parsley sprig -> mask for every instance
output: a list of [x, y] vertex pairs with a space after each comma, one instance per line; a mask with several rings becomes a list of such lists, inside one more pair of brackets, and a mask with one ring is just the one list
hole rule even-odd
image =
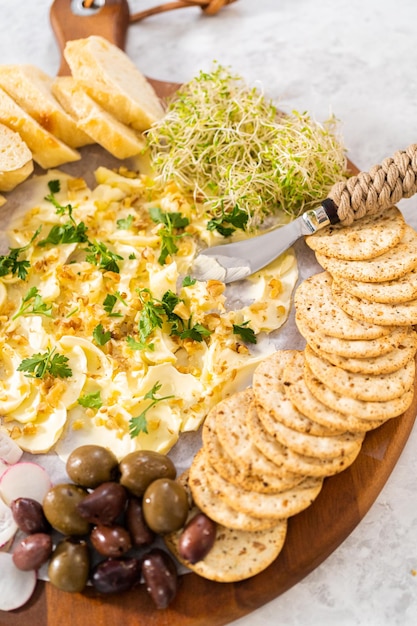
[[63, 215], [67, 214], [72, 220], [72, 214], [73, 208], [71, 204], [63, 205], [58, 201], [55, 194], [59, 192], [61, 188], [61, 184], [59, 179], [55, 179], [48, 182], [49, 194], [45, 196], [45, 200], [51, 203], [56, 209], [56, 213], [59, 215]]
[[60, 180], [50, 180], [48, 184], [50, 192], [44, 199], [51, 202], [56, 209], [57, 215], [68, 215], [69, 221], [63, 224], [54, 225], [49, 232], [47, 237], [38, 242], [39, 246], [43, 247], [49, 244], [54, 245], [74, 243], [84, 243], [88, 241], [87, 232], [87, 228], [84, 222], [76, 223], [72, 215], [73, 209], [72, 204], [62, 205], [54, 195], [60, 191]]
[[184, 301], [169, 289], [162, 297], [162, 305], [164, 309], [167, 320], [170, 325], [171, 330], [170, 334], [181, 337], [179, 339], [191, 339], [200, 343], [206, 337], [210, 335], [211, 331], [199, 323], [195, 324], [192, 323], [192, 316], [187, 320], [185, 320], [175, 313], [175, 307]]
[[163, 295], [161, 300], [155, 299], [149, 289], [145, 288], [137, 291], [142, 305], [138, 326], [139, 342], [132, 337], [128, 337], [127, 342], [130, 348], [135, 350], [148, 349], [153, 349], [153, 343], [148, 344], [147, 341], [155, 329], [163, 327], [164, 323], [168, 324], [170, 336], [177, 336], [181, 339], [191, 339], [195, 341], [200, 342], [211, 334], [211, 331], [199, 323], [193, 324], [191, 317], [185, 320], [175, 312], [175, 307], [183, 301], [180, 297], [170, 290], [166, 291]]
[[96, 240], [91, 242], [87, 235], [87, 228], [84, 222], [76, 223], [72, 215], [73, 209], [71, 204], [64, 205], [60, 204], [55, 195], [60, 189], [60, 180], [53, 180], [48, 182], [50, 193], [44, 198], [55, 206], [57, 215], [68, 215], [69, 221], [64, 224], [53, 226], [47, 237], [39, 242], [40, 247], [49, 244], [56, 245], [62, 243], [87, 243], [86, 252], [86, 261], [106, 271], [111, 271], [116, 273], [120, 273], [118, 262], [124, 259], [123, 257], [113, 252], [102, 242]]
[[129, 422], [129, 433], [132, 438], [138, 436], [142, 432], [148, 434], [147, 421], [147, 412], [158, 403], [174, 397], [174, 395], [169, 395], [161, 397], [156, 396], [162, 385], [158, 380], [151, 389], [145, 394], [144, 399], [148, 399], [151, 401], [143, 411], [137, 416], [131, 418]]
[[241, 209], [235, 204], [231, 212], [225, 213], [223, 205], [221, 215], [208, 221], [207, 226], [207, 230], [212, 231], [216, 230], [225, 237], [229, 237], [238, 229], [245, 230], [248, 224], [249, 218], [247, 211]]
[[94, 328], [93, 333], [93, 338], [98, 345], [102, 346], [109, 342], [112, 336], [110, 331], [105, 331], [105, 330], [102, 324], [100, 323]]
[[38, 242], [39, 246], [43, 247], [49, 244], [54, 245], [74, 243], [84, 243], [88, 241], [86, 225], [82, 222], [75, 224], [70, 221], [63, 224], [54, 225], [49, 232], [46, 238], [43, 239]]
[[16, 370], [19, 371], [26, 372], [25, 376], [32, 378], [44, 379], [47, 374], [54, 377], [67, 378], [72, 376], [72, 371], [67, 364], [69, 360], [66, 356], [55, 352], [57, 351], [55, 347], [43, 353], [38, 353], [30, 357], [23, 359]]
[[126, 302], [120, 293], [117, 291], [112, 294], [107, 294], [103, 302], [103, 307], [109, 317], [123, 317], [122, 313], [113, 311], [115, 306], [118, 301], [122, 303], [123, 305], [128, 306]]
[[189, 219], [181, 214], [180, 212], [164, 212], [158, 207], [151, 207], [149, 210], [150, 216], [153, 222], [157, 224], [162, 224], [163, 226], [158, 232], [161, 239], [161, 249], [158, 261], [162, 266], [169, 255], [175, 254], [178, 250], [176, 243], [177, 240], [187, 235], [187, 233], [181, 232], [189, 223]]
[[233, 324], [233, 333], [240, 336], [242, 340], [248, 343], [257, 344], [257, 339], [255, 333], [252, 328], [249, 327], [249, 319], [240, 325]]
[[45, 303], [37, 287], [35, 286], [30, 288], [26, 294], [22, 299], [22, 302], [20, 307], [16, 313], [11, 319], [14, 320], [21, 316], [28, 315], [43, 315], [48, 317], [52, 317], [52, 304]]
[[117, 220], [117, 227], [122, 230], [129, 230], [132, 226], [134, 218], [133, 214], [129, 214], [126, 218], [122, 218]]
[[120, 273], [120, 269], [117, 261], [123, 260], [123, 257], [113, 252], [102, 242], [96, 240], [93, 242], [89, 241], [86, 249], [87, 251], [86, 261], [94, 265], [98, 266], [99, 269], [116, 273]]
[[102, 401], [101, 397], [100, 390], [83, 395], [78, 398], [78, 404], [86, 408], [91, 408], [98, 409], [102, 407]]
[[142, 307], [138, 324], [139, 341], [137, 341], [132, 337], [128, 337], [127, 340], [128, 345], [131, 349], [138, 350], [148, 349], [152, 350], [154, 346], [152, 343], [147, 344], [147, 340], [156, 328], [162, 328], [164, 319], [164, 314], [165, 312], [161, 302], [158, 301], [153, 298], [150, 290], [146, 288], [138, 290], [139, 299]]
[[29, 248], [41, 231], [41, 227], [39, 227], [34, 234], [29, 243], [24, 246], [15, 248], [9, 248], [9, 254], [0, 256], [0, 276], [6, 276], [9, 274], [18, 276], [22, 280], [26, 279], [30, 266], [30, 262], [24, 259], [22, 260], [18, 257]]

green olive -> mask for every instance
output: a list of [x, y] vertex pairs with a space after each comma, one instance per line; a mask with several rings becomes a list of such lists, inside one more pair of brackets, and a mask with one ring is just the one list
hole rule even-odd
[[170, 458], [160, 453], [147, 450], [139, 450], [128, 454], [122, 460], [119, 465], [120, 473], [120, 483], [130, 491], [133, 495], [142, 496], [149, 485], [157, 479], [164, 477], [174, 479], [176, 476], [176, 469], [174, 464]]
[[112, 481], [117, 478], [118, 468], [118, 460], [111, 450], [99, 445], [84, 445], [77, 448], [70, 453], [66, 463], [66, 470], [69, 477], [75, 483], [84, 487], [90, 488], [94, 488], [104, 482]]
[[76, 507], [88, 494], [86, 490], [76, 485], [68, 483], [64, 483], [53, 486], [47, 493], [43, 501], [43, 509], [46, 518], [53, 528], [65, 535], [82, 535], [87, 534], [90, 528], [89, 522], [80, 515]]
[[87, 583], [89, 574], [90, 561], [87, 543], [83, 540], [79, 540], [72, 538], [65, 538], [58, 543], [51, 557], [48, 568], [48, 575], [51, 583], [59, 589], [63, 591], [72, 592], [82, 592]]
[[182, 528], [186, 520], [189, 510], [187, 493], [181, 484], [169, 478], [161, 478], [152, 482], [146, 490], [143, 499], [143, 514], [146, 522], [151, 529], [155, 532], [163, 534], [173, 532]]

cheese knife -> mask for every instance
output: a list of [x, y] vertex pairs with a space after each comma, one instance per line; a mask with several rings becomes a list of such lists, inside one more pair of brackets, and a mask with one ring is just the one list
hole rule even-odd
[[403, 198], [409, 198], [417, 192], [417, 144], [412, 144], [407, 149], [397, 152], [372, 168], [369, 172], [362, 172], [334, 185], [325, 200], [317, 208], [308, 210], [290, 223], [249, 239], [219, 245], [202, 250], [195, 260], [192, 269], [192, 276], [199, 280], [219, 280], [228, 283], [244, 279], [267, 265], [291, 247], [299, 238], [316, 233], [319, 229], [339, 223], [346, 226], [366, 215], [377, 213], [394, 205]]

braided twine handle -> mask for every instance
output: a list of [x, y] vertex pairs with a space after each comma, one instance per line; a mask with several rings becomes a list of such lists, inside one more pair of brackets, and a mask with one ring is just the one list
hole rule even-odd
[[368, 173], [363, 172], [344, 181], [335, 184], [329, 194], [329, 198], [335, 203], [340, 221], [347, 225], [367, 214], [373, 214], [394, 205], [403, 198], [408, 198], [417, 193], [417, 144], [412, 144], [406, 150], [397, 152], [391, 157], [384, 159], [381, 164], [373, 167]]

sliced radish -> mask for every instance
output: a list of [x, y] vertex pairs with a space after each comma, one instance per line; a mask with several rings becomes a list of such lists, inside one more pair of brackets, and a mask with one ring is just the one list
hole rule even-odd
[[0, 548], [4, 547], [13, 538], [16, 533], [18, 529], [16, 522], [14, 520], [12, 512], [10, 507], [8, 506], [0, 499]]
[[31, 597], [35, 589], [37, 580], [37, 576], [35, 571], [23, 571], [18, 569], [14, 564], [11, 553], [0, 552], [0, 569], [1, 573], [0, 580], [0, 610], [9, 611], [16, 609], [24, 605]]
[[45, 495], [52, 485], [49, 475], [43, 467], [31, 462], [21, 462], [11, 466], [4, 472], [0, 478], [0, 494], [5, 502], [10, 505], [12, 501], [20, 497], [27, 497], [42, 503]]
[[18, 462], [23, 454], [22, 450], [13, 439], [4, 432], [0, 431], [0, 460], [8, 464], [13, 464]]
[[0, 477], [6, 470], [9, 466], [1, 460], [0, 461]]

